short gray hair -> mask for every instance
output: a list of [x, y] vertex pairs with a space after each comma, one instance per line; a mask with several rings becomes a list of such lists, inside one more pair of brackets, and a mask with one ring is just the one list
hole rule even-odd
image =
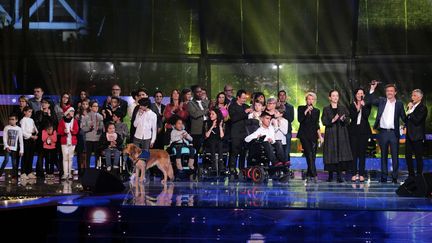
[[422, 90], [420, 89], [415, 89], [411, 92], [415, 92], [418, 93], [422, 98], [424, 94]]
[[305, 96], [305, 100], [307, 100], [307, 97], [311, 96], [316, 100], [317, 100], [317, 96], [315, 92], [310, 92], [312, 91], [308, 92], [307, 92]]

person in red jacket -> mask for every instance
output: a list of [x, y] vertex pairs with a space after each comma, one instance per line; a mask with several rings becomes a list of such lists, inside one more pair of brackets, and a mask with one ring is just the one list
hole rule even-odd
[[64, 112], [64, 117], [60, 121], [58, 126], [58, 130], [57, 132], [60, 137], [60, 140], [63, 158], [63, 167], [64, 173], [62, 177], [63, 180], [68, 180], [73, 179], [71, 172], [74, 153], [75, 147], [77, 143], [77, 135], [79, 132], [79, 128], [78, 123], [76, 119], [74, 119], [74, 113], [75, 111], [73, 107], [68, 107]]

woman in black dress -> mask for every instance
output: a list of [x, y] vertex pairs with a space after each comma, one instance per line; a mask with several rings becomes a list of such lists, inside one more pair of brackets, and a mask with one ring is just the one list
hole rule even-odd
[[365, 169], [365, 165], [366, 153], [368, 141], [371, 135], [371, 130], [370, 125], [368, 121], [369, 116], [371, 112], [371, 106], [365, 103], [364, 99], [365, 95], [365, 91], [361, 88], [357, 88], [354, 92], [354, 101], [350, 105], [349, 109], [351, 121], [349, 128], [350, 143], [352, 152], [353, 160], [353, 175], [351, 179], [353, 182], [357, 180], [364, 183]]
[[306, 101], [306, 105], [298, 107], [298, 119], [300, 126], [297, 136], [300, 140], [306, 160], [308, 166], [306, 175], [308, 180], [313, 179], [316, 183], [317, 179], [317, 175], [315, 163], [316, 156], [318, 144], [318, 137], [322, 143], [322, 137], [320, 132], [319, 121], [320, 113], [319, 109], [315, 108], [314, 105], [316, 101], [316, 94], [312, 92], [308, 92], [305, 97]]
[[346, 170], [352, 162], [352, 155], [349, 140], [348, 129], [348, 125], [350, 121], [349, 112], [347, 108], [339, 104], [339, 92], [336, 90], [330, 90], [329, 95], [330, 105], [323, 108], [322, 122], [325, 127], [324, 145], [323, 150], [324, 169], [329, 172], [328, 182], [333, 181], [333, 172], [337, 172], [337, 182], [343, 182], [341, 175], [341, 172]]

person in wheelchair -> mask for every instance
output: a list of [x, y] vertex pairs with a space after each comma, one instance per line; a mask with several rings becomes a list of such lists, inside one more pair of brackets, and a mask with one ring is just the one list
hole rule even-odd
[[[272, 116], [268, 113], [264, 111], [260, 116], [261, 122], [260, 126], [256, 131], [249, 135], [245, 138], [245, 142], [249, 143], [253, 141], [259, 141], [262, 145], [265, 152], [266, 156], [271, 164], [272, 165], [281, 164], [278, 162], [283, 162], [283, 151], [281, 150], [281, 146], [275, 146], [275, 130], [271, 123]], [[276, 155], [275, 153], [276, 150]]]
[[[210, 119], [205, 123], [205, 144], [210, 148], [211, 158], [212, 163], [211, 167], [215, 169], [217, 168], [221, 171], [225, 170], [224, 166], [225, 167], [223, 159], [223, 153], [224, 123], [224, 119], [221, 111], [217, 108], [214, 108], [209, 111], [209, 115]], [[216, 160], [216, 151], [218, 154], [218, 160]], [[218, 167], [215, 167], [217, 163]]]
[[183, 153], [182, 150], [187, 149], [189, 153], [189, 157], [188, 166], [191, 170], [194, 170], [194, 161], [195, 149], [193, 148], [192, 139], [191, 135], [186, 132], [182, 119], [178, 117], [173, 117], [173, 129], [171, 132], [169, 149], [175, 153], [176, 166], [178, 170], [183, 170], [181, 159]]
[[[105, 156], [107, 171], [111, 171], [112, 168], [119, 169], [119, 165], [121, 153], [122, 145], [123, 141], [121, 136], [115, 131], [115, 125], [113, 122], [109, 122], [106, 127], [106, 132], [101, 135], [99, 143], [99, 149], [101, 152], [101, 156]], [[112, 161], [112, 157], [115, 159]]]

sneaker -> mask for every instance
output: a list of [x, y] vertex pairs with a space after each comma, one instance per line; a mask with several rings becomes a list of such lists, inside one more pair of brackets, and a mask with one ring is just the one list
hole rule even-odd
[[67, 174], [63, 174], [61, 178], [63, 180], [64, 180], [68, 179], [68, 175]]
[[26, 176], [30, 179], [36, 179], [37, 177], [32, 173], [30, 173]]
[[27, 175], [24, 173], [20, 175], [20, 179], [22, 180], [26, 180], [29, 179]]
[[108, 172], [111, 171], [111, 166], [108, 166], [107, 169]]

